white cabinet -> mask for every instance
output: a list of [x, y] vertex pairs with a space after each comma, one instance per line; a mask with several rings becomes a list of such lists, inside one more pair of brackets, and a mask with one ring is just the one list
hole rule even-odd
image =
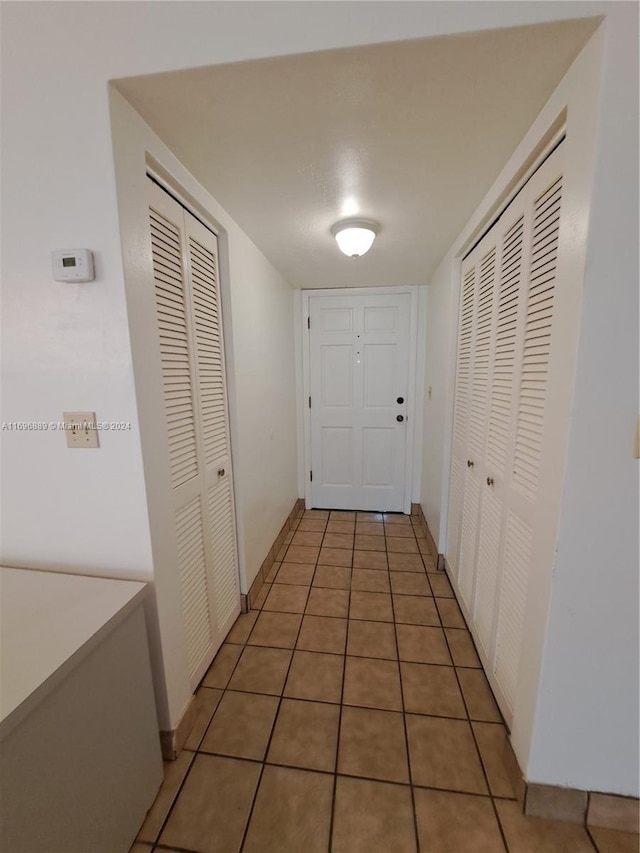
[[496, 222], [462, 262], [447, 545], [447, 560], [486, 670], [506, 719], [510, 720], [517, 693], [529, 577], [543, 561], [553, 559], [558, 516], [549, 497], [561, 488], [563, 468], [549, 465], [546, 450], [565, 427], [548, 406], [550, 383], [570, 393], [572, 378], [567, 368], [572, 356], [562, 348], [563, 288], [557, 273], [562, 196], [562, 143], [543, 163]]
[[144, 607], [150, 589], [143, 583], [25, 569], [0, 568], [0, 659], [2, 674], [0, 703], [0, 849], [12, 853], [42, 851], [72, 853], [127, 853], [162, 783], [163, 772], [147, 640]]

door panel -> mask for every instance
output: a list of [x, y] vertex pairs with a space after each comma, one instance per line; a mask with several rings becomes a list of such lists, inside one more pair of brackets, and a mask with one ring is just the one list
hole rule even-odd
[[192, 216], [185, 212], [185, 227], [188, 240], [188, 258], [192, 321], [194, 332], [194, 350], [198, 395], [197, 410], [199, 414], [197, 425], [200, 436], [204, 489], [206, 493], [207, 570], [209, 591], [219, 638], [224, 639], [237, 615], [240, 596], [230, 446], [222, 317], [218, 274], [217, 241], [213, 234]]
[[200, 495], [196, 495], [192, 500], [177, 510], [175, 520], [179, 571], [186, 640], [189, 673], [192, 677], [198, 670], [203, 658], [207, 657], [214, 642], [211, 614], [209, 606], [209, 592], [207, 584], [206, 561], [201, 501]]
[[166, 211], [167, 215], [152, 207], [150, 211], [150, 220], [156, 303], [156, 316], [160, 348], [172, 485], [174, 490], [196, 476], [198, 464], [196, 449], [195, 423], [192, 402], [193, 389], [190, 364], [187, 328], [187, 312], [185, 298], [186, 277], [183, 267], [181, 223], [173, 223], [170, 218], [172, 211]]
[[385, 307], [378, 307], [364, 306], [364, 328], [366, 332], [387, 331], [394, 331], [397, 327], [397, 309], [395, 306]]
[[230, 629], [236, 617], [239, 594], [234, 505], [230, 477], [226, 476], [210, 486], [208, 493], [208, 516], [211, 533], [212, 571], [215, 594], [215, 617], [223, 638]]
[[350, 307], [329, 308], [320, 306], [318, 315], [320, 322], [321, 330], [326, 333], [333, 332], [352, 332], [354, 323], [354, 309]]
[[364, 427], [363, 432], [363, 462], [362, 479], [363, 487], [393, 487], [394, 457], [394, 429], [385, 429]]
[[397, 404], [393, 396], [397, 383], [396, 346], [392, 344], [372, 344], [364, 346], [364, 407], [368, 409], [375, 408], [395, 408]]
[[406, 294], [386, 295], [342, 294], [338, 296], [316, 296], [309, 300], [310, 324], [311, 451], [313, 476], [311, 484], [312, 506], [325, 508], [403, 511], [407, 431], [406, 424], [409, 364], [410, 296]]
[[322, 482], [328, 486], [351, 486], [353, 482], [353, 430], [348, 427], [322, 427], [321, 434]]
[[528, 579], [531, 561], [533, 533], [530, 527], [516, 516], [514, 512], [508, 512], [499, 605], [497, 611], [497, 629], [495, 655], [495, 676], [512, 710], [517, 686], [521, 645], [525, 611]]
[[353, 407], [353, 377], [351, 367], [353, 356], [353, 347], [349, 345], [330, 345], [321, 347], [321, 405], [326, 408], [337, 407]]
[[492, 648], [498, 569], [500, 552], [502, 521], [502, 502], [491, 489], [484, 486], [483, 493], [478, 549], [477, 572], [474, 613], [474, 620], [477, 626], [478, 638], [485, 654], [490, 655]]
[[459, 571], [458, 580], [463, 600], [467, 608], [471, 609], [475, 576], [477, 539], [478, 533], [478, 518], [480, 502], [480, 487], [477, 474], [469, 469], [465, 477], [464, 499], [462, 513], [460, 554], [459, 555]]
[[513, 383], [516, 359], [516, 346], [521, 289], [524, 215], [518, 211], [515, 217], [515, 222], [508, 227], [502, 242], [502, 257], [495, 338], [495, 349], [492, 380], [487, 448], [487, 468], [499, 476], [503, 476], [512, 426], [513, 394]]

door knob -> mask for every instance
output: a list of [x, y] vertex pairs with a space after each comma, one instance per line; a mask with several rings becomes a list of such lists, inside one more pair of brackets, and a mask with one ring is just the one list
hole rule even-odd
[[467, 466], [470, 468], [474, 467], [474, 462], [470, 460], [467, 460]]
[[397, 399], [397, 403], [399, 404], [403, 404], [404, 402], [404, 398], [402, 397], [398, 397]]
[[486, 481], [488, 486], [492, 486], [494, 483], [494, 479], [491, 477], [487, 477]]
[[398, 415], [396, 418], [397, 421], [399, 422], [403, 422], [404, 420], [404, 416], [402, 415]]
[[218, 477], [223, 477], [225, 474], [225, 469], [223, 468], [219, 468], [217, 474], [218, 472]]

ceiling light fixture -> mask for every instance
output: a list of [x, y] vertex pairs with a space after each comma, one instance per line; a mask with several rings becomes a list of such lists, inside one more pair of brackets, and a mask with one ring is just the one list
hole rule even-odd
[[331, 229], [331, 233], [335, 238], [341, 251], [349, 257], [356, 258], [366, 253], [371, 247], [380, 227], [375, 221], [364, 219], [352, 218], [340, 221], [334, 224]]

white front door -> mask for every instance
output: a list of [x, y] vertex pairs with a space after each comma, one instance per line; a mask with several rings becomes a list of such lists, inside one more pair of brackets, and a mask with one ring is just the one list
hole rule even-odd
[[405, 502], [405, 467], [407, 447], [407, 398], [409, 391], [409, 349], [411, 306], [410, 293], [391, 294], [318, 296], [309, 298], [310, 348], [311, 494], [313, 507], [375, 511], [403, 511]]

